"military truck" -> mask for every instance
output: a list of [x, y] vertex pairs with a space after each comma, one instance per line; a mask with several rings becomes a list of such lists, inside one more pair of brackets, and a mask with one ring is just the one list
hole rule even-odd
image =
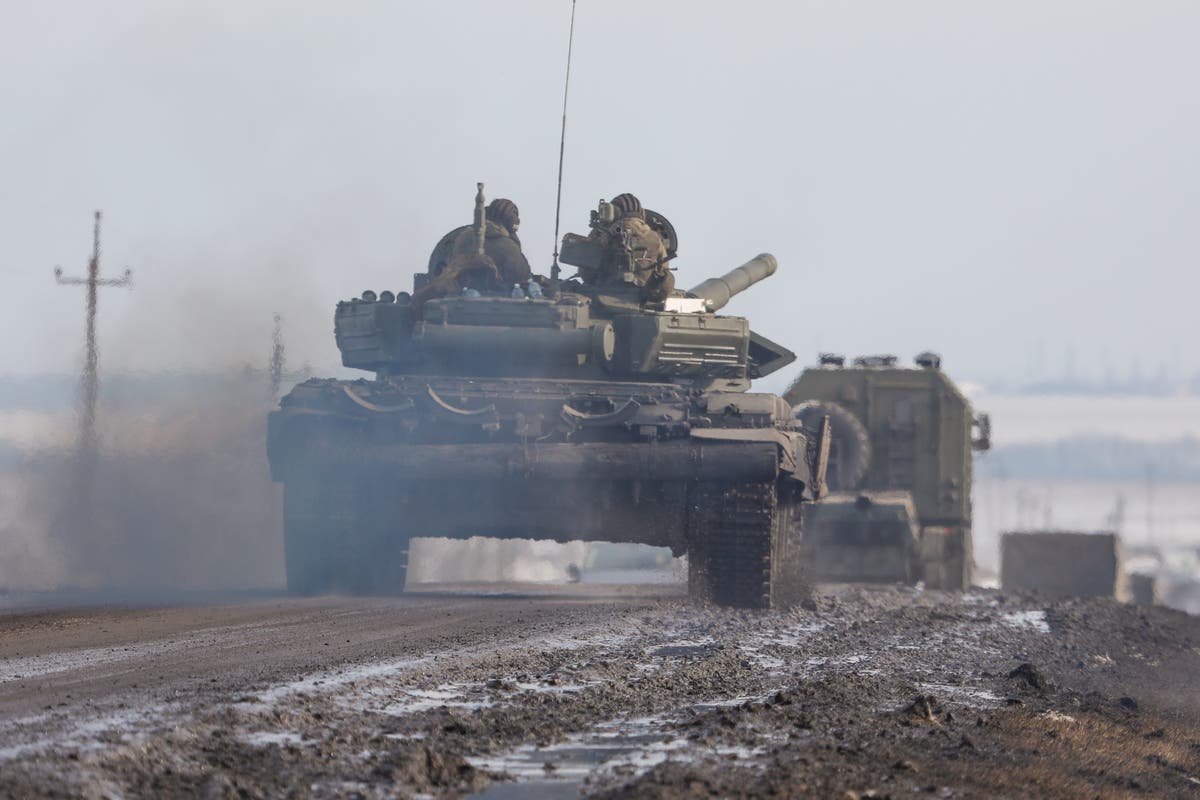
[[[763, 253], [724, 275], [650, 304], [625, 272], [601, 283], [535, 278], [525, 286], [463, 285], [459, 293], [412, 299], [442, 265], [446, 247], [438, 245], [425, 273], [414, 276], [414, 294], [370, 291], [337, 304], [333, 327], [344, 365], [374, 374], [358, 380], [314, 379], [296, 386], [269, 416], [268, 452], [273, 478], [283, 486], [287, 587], [294, 592], [398, 592], [404, 587], [409, 540], [418, 536], [522, 538], [646, 543], [688, 554], [690, 592], [719, 604], [762, 608], [796, 600], [800, 506], [820, 498], [828, 437], [808, 435], [781, 396], [748, 392], [751, 382], [792, 362], [794, 354], [750, 330], [747, 319], [716, 314], [733, 296], [776, 272], [776, 259]], [[584, 236], [566, 235], [561, 260], [599, 268]], [[672, 258], [678, 249], [674, 229], [662, 215], [647, 209], [645, 218], [663, 237]], [[481, 188], [473, 224], [484, 234]]]
[[822, 354], [816, 367], [806, 369], [783, 394], [797, 417], [810, 423], [828, 417], [832, 434], [827, 475], [830, 497], [806, 513], [803, 549], [805, 562], [814, 580], [837, 581], [923, 582], [929, 588], [964, 590], [970, 586], [972, 569], [971, 500], [972, 454], [990, 448], [990, 420], [986, 414], [975, 414], [967, 398], [941, 369], [941, 358], [933, 352], [919, 353], [912, 367], [900, 366], [896, 355], [864, 356], [847, 365], [841, 355]]

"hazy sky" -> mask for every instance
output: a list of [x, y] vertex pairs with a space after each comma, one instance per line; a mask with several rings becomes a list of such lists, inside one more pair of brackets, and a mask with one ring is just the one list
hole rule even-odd
[[[819, 348], [850, 353], [940, 350], [957, 376], [981, 380], [1026, 377], [1040, 347], [1043, 371], [1126, 374], [1139, 353], [1147, 373], [1164, 363], [1173, 377], [1200, 370], [1196, 310], [1200, 288], [1200, 3], [1186, 2], [670, 2], [578, 0], [563, 199], [564, 230], [582, 230], [596, 200], [630, 190], [671, 219], [681, 236], [678, 283], [689, 287], [764, 250], [778, 256], [780, 272], [729, 307], [810, 362]], [[569, 0], [486, 2], [109, 2], [6, 3], [0, 30], [0, 263], [4, 278], [1, 373], [66, 370], [80, 363], [83, 291], [54, 285], [53, 265], [80, 274], [87, 264], [92, 209], [106, 210], [105, 269], [134, 268], [136, 288], [104, 291], [101, 314], [105, 366], [124, 369], [196, 368], [267, 357], [272, 312], [285, 314], [290, 358], [327, 369], [339, 361], [331, 332], [333, 303], [367, 288], [408, 288], [440, 234], [470, 219], [475, 181], [521, 205], [523, 243], [535, 270], [548, 271], [553, 242], [555, 186]]]

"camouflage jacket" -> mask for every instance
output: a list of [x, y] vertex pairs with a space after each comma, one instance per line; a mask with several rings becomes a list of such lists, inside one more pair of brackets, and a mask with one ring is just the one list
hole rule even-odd
[[667, 252], [663, 239], [643, 220], [634, 216], [626, 216], [602, 228], [596, 228], [589, 234], [588, 239], [599, 244], [606, 256], [606, 264], [600, 269], [610, 272], [608, 276], [586, 276], [603, 281], [604, 277], [614, 277], [625, 271], [633, 272], [636, 283], [641, 285], [658, 264], [666, 259]]
[[585, 282], [597, 284], [620, 279], [621, 273], [630, 272], [635, 284], [645, 288], [648, 300], [659, 301], [669, 294], [674, 285], [673, 276], [666, 265], [667, 249], [661, 236], [638, 216], [625, 216], [602, 228], [595, 228], [589, 235], [588, 239], [599, 244], [606, 256], [604, 265], [596, 269], [580, 268], [580, 274]]
[[[495, 263], [504, 286], [495, 288], [506, 289], [517, 283], [524, 284], [531, 278], [531, 268], [522, 251], [519, 240], [502, 225], [489, 221], [486, 225], [484, 252]], [[467, 226], [454, 232], [450, 253], [451, 258], [458, 256], [469, 256], [477, 251], [477, 234], [475, 228]]]

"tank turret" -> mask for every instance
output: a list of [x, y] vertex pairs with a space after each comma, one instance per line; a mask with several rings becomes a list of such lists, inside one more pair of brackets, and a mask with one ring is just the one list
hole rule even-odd
[[763, 377], [795, 360], [792, 352], [751, 331], [745, 318], [717, 315], [733, 296], [774, 274], [778, 264], [772, 255], [762, 254], [720, 277], [706, 280], [689, 292], [675, 291], [661, 305], [640, 302], [636, 287], [590, 286], [577, 281], [562, 282], [557, 293], [534, 282], [516, 298], [513, 292], [485, 294], [475, 291], [427, 300], [418, 306], [401, 298], [392, 303], [382, 301], [393, 293], [366, 291], [361, 297], [339, 303], [335, 315], [335, 336], [345, 366], [373, 371], [381, 375], [405, 373], [429, 374], [447, 370], [473, 375], [578, 378], [618, 377], [639, 380], [684, 380], [727, 391], [746, 391], [752, 379]]

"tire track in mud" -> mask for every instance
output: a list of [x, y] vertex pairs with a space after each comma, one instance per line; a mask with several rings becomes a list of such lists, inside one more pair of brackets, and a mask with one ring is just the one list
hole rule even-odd
[[[659, 610], [630, 625], [627, 619], [600, 619], [531, 636], [518, 634], [515, 640], [429, 650], [401, 659], [350, 665], [309, 673], [295, 680], [235, 693], [208, 710], [186, 702], [164, 702], [163, 697], [123, 697], [81, 708], [49, 708], [40, 713], [8, 720], [0, 731], [0, 760], [53, 761], [60, 755], [81, 766], [77, 777], [86, 784], [88, 770], [99, 770], [121, 751], [156, 746], [156, 738], [176, 738], [189, 729], [227, 730], [249, 746], [302, 746], [320, 740], [326, 718], [366, 714], [380, 718], [379, 728], [412, 728], [412, 733], [385, 733], [396, 740], [424, 738], [426, 718], [494, 707], [498, 715], [539, 695], [565, 700], [617, 681], [636, 685], [652, 678], [664, 684], [677, 679], [677, 667], [716, 642], [710, 632], [722, 621], [685, 619], [692, 610], [674, 607], [670, 625]], [[7, 661], [10, 673], [42, 676], [79, 670], [101, 671], [117, 662], [130, 662], [182, 648], [178, 641], [164, 639], [115, 650], [97, 648]], [[647, 663], [634, 664], [634, 680], [626, 680], [614, 666], [634, 638]], [[252, 632], [260, 623], [234, 626], [227, 631]], [[662, 691], [664, 703], [671, 706], [671, 691]], [[313, 705], [328, 707], [329, 711], [308, 712]], [[515, 638], [498, 631], [498, 638]], [[666, 668], [667, 678], [655, 675]]]
[[[281, 622], [268, 620], [227, 626], [207, 626], [161, 639], [0, 659], [0, 688], [17, 695], [31, 683], [42, 689], [57, 684], [69, 691], [51, 696], [73, 700], [71, 686], [106, 682], [111, 675], [167, 673], [196, 658], [187, 680], [204, 680], [204, 670], [223, 665], [204, 663], [204, 659], [233, 660], [261, 634], [288, 628], [303, 636], [305, 619]], [[112, 734], [132, 728], [137, 736], [145, 733], [137, 730], [177, 726], [213, 700], [211, 696], [169, 702], [168, 697], [182, 693], [175, 686], [156, 692], [119, 692], [113, 696], [76, 703], [59, 701], [45, 705], [41, 712], [10, 717], [0, 724], [0, 761], [61, 745], [93, 751], [112, 739]], [[337, 694], [379, 677], [401, 677], [417, 666], [532, 644], [581, 646], [588, 641], [618, 640], [617, 635], [596, 633], [593, 625], [579, 626], [577, 609], [570, 615], [572, 627], [555, 626], [554, 632], [529, 640], [528, 634], [520, 635], [518, 643], [486, 641], [504, 636], [502, 627], [494, 630], [484, 642], [465, 647], [423, 648], [422, 655], [390, 660], [340, 664], [330, 669], [309, 670], [296, 680], [273, 684], [257, 695], [256, 703], [263, 707], [286, 701], [294, 695]], [[455, 599], [436, 604], [427, 611], [431, 617], [456, 615], [478, 602]], [[322, 609], [322, 616], [336, 627], [340, 620], [361, 627], [361, 613], [352, 609]], [[202, 695], [219, 694], [230, 687], [216, 686]], [[220, 684], [221, 679], [209, 676], [207, 683]]]

